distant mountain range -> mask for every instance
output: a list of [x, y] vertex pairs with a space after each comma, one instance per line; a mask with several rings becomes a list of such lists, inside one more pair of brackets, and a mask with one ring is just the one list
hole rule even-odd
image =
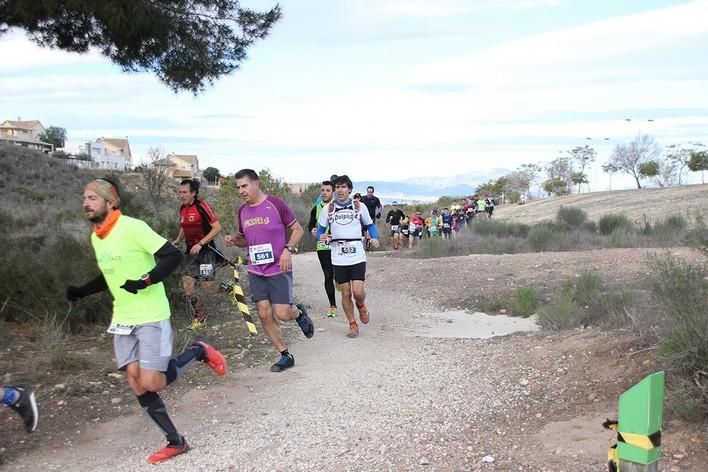
[[495, 180], [500, 177], [509, 174], [512, 170], [501, 168], [496, 168], [478, 172], [458, 175], [420, 178], [412, 178], [400, 181], [360, 181], [354, 182], [354, 192], [365, 193], [367, 186], [371, 185], [375, 187], [375, 195], [379, 197], [384, 204], [390, 204], [393, 200], [401, 203], [424, 202], [434, 201], [443, 196], [468, 196], [473, 194], [478, 186], [491, 180]]

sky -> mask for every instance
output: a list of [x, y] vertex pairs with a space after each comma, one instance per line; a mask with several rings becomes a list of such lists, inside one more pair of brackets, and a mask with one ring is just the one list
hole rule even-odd
[[[355, 181], [394, 181], [418, 177], [421, 182], [496, 168], [514, 169], [522, 163], [547, 162], [576, 146], [591, 145], [598, 151], [598, 162], [588, 171], [592, 190], [607, 189], [610, 180], [599, 170], [617, 144], [627, 143], [639, 133], [651, 134], [661, 146], [708, 140], [708, 1], [630, 0], [370, 0], [279, 0], [284, 16], [266, 39], [254, 44], [241, 68], [195, 97], [190, 92], [174, 93], [149, 74], [126, 74], [97, 53], [80, 55], [36, 47], [18, 30], [0, 37], [0, 119], [39, 119], [45, 126], [56, 125], [67, 129], [69, 151], [85, 140], [103, 137], [128, 137], [136, 162], [144, 159], [150, 147], [159, 147], [166, 153], [197, 154], [202, 169], [212, 165], [226, 175], [244, 168], [266, 169], [289, 182], [315, 182], [333, 173], [350, 175]], [[614, 175], [612, 187], [632, 186], [632, 180]], [[242, 4], [265, 10], [275, 3], [253, 0]]]

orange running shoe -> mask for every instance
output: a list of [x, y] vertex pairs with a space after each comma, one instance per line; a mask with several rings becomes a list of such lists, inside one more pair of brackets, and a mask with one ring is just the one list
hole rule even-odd
[[189, 450], [189, 446], [186, 440], [183, 438], [183, 445], [176, 445], [170, 444], [151, 455], [147, 460], [149, 464], [159, 464], [168, 460], [178, 455], [185, 453]]
[[217, 375], [224, 376], [227, 371], [227, 363], [223, 355], [215, 348], [202, 340], [195, 342], [203, 347], [205, 356], [203, 360]]
[[359, 331], [356, 321], [353, 321], [349, 323], [349, 332], [347, 335], [348, 338], [354, 338], [358, 337]]
[[359, 313], [360, 320], [363, 324], [367, 324], [369, 321], [369, 312], [367, 308], [364, 304], [360, 305], [357, 304], [357, 306]]

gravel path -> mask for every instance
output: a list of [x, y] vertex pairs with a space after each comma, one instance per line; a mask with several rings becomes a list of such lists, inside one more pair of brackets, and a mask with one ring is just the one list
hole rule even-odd
[[[425, 331], [433, 323], [446, 323], [421, 314], [434, 308], [412, 294], [392, 290], [387, 286], [386, 257], [371, 257], [368, 302], [372, 318], [357, 340], [347, 339], [343, 312], [335, 320], [321, 317], [327, 307], [316, 255], [307, 254], [295, 257], [296, 298], [309, 306], [318, 331], [311, 341], [300, 335], [289, 345], [296, 358], [296, 367], [280, 374], [270, 373], [266, 364], [249, 370], [232, 365], [228, 377], [207, 390], [197, 387], [182, 397], [167, 401], [174, 421], [191, 443], [192, 451], [161, 466], [170, 470], [238, 471], [461, 470], [504, 470], [603, 471], [606, 449], [612, 434], [603, 434], [598, 424], [615, 409], [618, 386], [607, 393], [592, 378], [579, 380], [568, 372], [589, 372], [606, 345], [607, 337], [600, 332], [565, 338], [537, 333], [485, 340], [415, 336], [416, 331]], [[88, 426], [67, 436], [61, 446], [53, 444], [6, 464], [7, 470], [123, 471], [156, 470], [144, 459], [162, 444], [160, 435], [135, 405], [136, 415]], [[624, 381], [618, 370], [610, 373], [618, 383]], [[617, 353], [607, 350], [607, 358], [616, 359]]]

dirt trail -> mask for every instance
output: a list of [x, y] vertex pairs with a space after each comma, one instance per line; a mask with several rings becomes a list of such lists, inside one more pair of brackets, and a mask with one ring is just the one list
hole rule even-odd
[[[440, 310], [440, 299], [421, 297], [421, 287], [392, 283], [400, 273], [411, 274], [418, 261], [375, 255], [369, 259], [368, 304], [373, 318], [357, 340], [346, 339], [346, 318], [324, 319], [327, 305], [316, 255], [306, 254], [295, 257], [296, 298], [309, 305], [318, 330], [311, 341], [299, 334], [289, 345], [296, 358], [296, 367], [281, 374], [270, 373], [267, 364], [246, 370], [236, 363], [227, 377], [206, 389], [195, 388], [167, 403], [174, 420], [194, 449], [162, 467], [186, 471], [289, 470], [446, 470], [605, 471], [605, 454], [612, 435], [599, 427], [606, 416], [614, 416], [617, 394], [652, 368], [642, 355], [627, 357], [620, 351], [623, 347], [611, 334], [593, 331], [556, 335], [532, 333], [485, 340], [429, 337], [429, 332], [447, 319], [424, 314]], [[24, 456], [12, 458], [5, 470], [125, 471], [154, 470], [144, 459], [161, 444], [160, 435], [135, 405], [136, 414], [97, 424], [87, 424]], [[688, 455], [699, 461], [706, 459], [692, 450], [705, 444], [690, 434], [667, 436], [666, 449], [688, 443]], [[42, 405], [45, 422], [52, 405]], [[637, 251], [634, 257], [640, 261], [643, 252]], [[189, 373], [179, 382], [189, 382]]]

